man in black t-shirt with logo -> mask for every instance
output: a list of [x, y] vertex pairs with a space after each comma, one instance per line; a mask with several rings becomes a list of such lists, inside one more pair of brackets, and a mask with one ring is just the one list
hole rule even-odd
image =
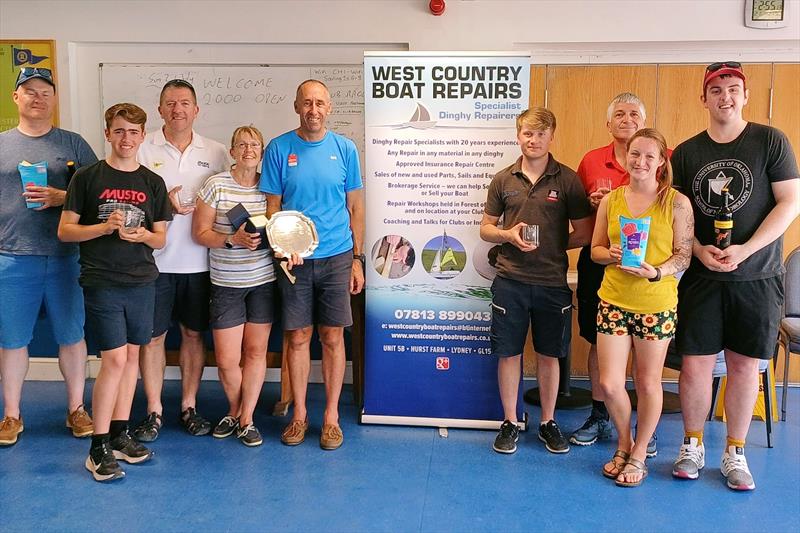
[[[759, 388], [759, 361], [770, 359], [773, 355], [781, 313], [783, 297], [782, 235], [800, 212], [800, 181], [795, 157], [785, 135], [775, 128], [745, 121], [741, 113], [748, 100], [745, 75], [739, 62], [709, 64], [705, 72], [702, 100], [709, 114], [709, 128], [679, 145], [671, 156], [675, 184], [692, 202], [696, 224], [692, 263], [679, 284], [677, 350], [683, 357], [680, 378], [680, 394], [685, 433], [684, 441], [673, 467], [673, 476], [695, 480], [705, 464], [703, 429], [706, 415], [710, 409], [712, 375], [717, 353], [724, 349], [728, 378], [725, 397], [727, 424], [727, 442], [722, 456], [721, 471], [732, 490], [753, 490], [755, 485], [744, 455], [744, 445]], [[724, 189], [732, 195], [731, 208], [733, 215], [732, 245], [724, 249], [715, 247], [714, 216], [723, 202]]]
[[110, 481], [125, 476], [116, 459], [138, 464], [151, 458], [151, 452], [128, 433], [128, 421], [138, 375], [139, 347], [149, 342], [152, 334], [156, 279], [158, 274], [152, 251], [166, 244], [166, 224], [172, 217], [171, 206], [163, 179], [137, 162], [137, 151], [144, 139], [145, 112], [133, 104], [118, 104], [105, 111], [106, 138], [112, 151], [107, 159], [83, 168], [76, 173], [69, 186], [57, 234], [62, 241], [80, 243], [80, 283], [83, 289], [86, 312], [86, 326], [98, 343], [101, 355], [101, 368], [94, 386], [92, 407], [95, 418], [95, 431], [85, 466], [97, 481]]

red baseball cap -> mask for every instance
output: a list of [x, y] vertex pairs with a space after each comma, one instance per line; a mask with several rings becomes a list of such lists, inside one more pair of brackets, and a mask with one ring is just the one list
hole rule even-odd
[[732, 61], [727, 61], [725, 62], [719, 62], [710, 64], [706, 69], [703, 84], [703, 91], [704, 93], [709, 82], [719, 77], [727, 75], [732, 76], [736, 76], [746, 83], [746, 77], [742, 69], [741, 63]]

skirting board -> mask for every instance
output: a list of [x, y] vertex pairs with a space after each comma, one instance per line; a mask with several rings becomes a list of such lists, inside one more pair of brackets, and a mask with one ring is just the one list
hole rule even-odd
[[[25, 380], [38, 381], [63, 381], [58, 365], [58, 359], [54, 357], [31, 357], [29, 369]], [[309, 379], [309, 383], [323, 383], [321, 360], [312, 360]], [[100, 370], [100, 358], [93, 356], [89, 356], [87, 362], [87, 378], [95, 378]], [[265, 377], [265, 382], [280, 382], [281, 368], [267, 368], [267, 373]], [[219, 381], [217, 367], [205, 367], [202, 379], [208, 381]], [[167, 366], [165, 373], [165, 380], [180, 380], [180, 369], [175, 366]], [[352, 384], [352, 367], [349, 360], [346, 364], [344, 380], [344, 384]]]

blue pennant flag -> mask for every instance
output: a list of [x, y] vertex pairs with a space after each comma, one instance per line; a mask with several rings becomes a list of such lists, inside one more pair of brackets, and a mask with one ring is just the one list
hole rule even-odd
[[34, 65], [48, 58], [47, 56], [39, 56], [33, 55], [29, 49], [18, 48], [14, 47], [13, 49], [14, 61], [14, 65], [17, 66], [28, 64]]

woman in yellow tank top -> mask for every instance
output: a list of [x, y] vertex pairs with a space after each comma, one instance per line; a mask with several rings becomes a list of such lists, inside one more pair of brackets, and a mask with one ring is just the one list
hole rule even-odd
[[[639, 131], [628, 141], [627, 162], [630, 184], [615, 190], [603, 199], [598, 209], [591, 250], [592, 261], [606, 265], [603, 282], [599, 291], [600, 303], [598, 311], [598, 352], [601, 386], [605, 394], [606, 404], [619, 436], [618, 448], [611, 460], [603, 468], [604, 476], [615, 479], [618, 486], [639, 486], [647, 475], [646, 448], [659, 420], [663, 398], [661, 378], [666, 352], [676, 325], [677, 281], [673, 275], [687, 268], [691, 257], [694, 222], [691, 205], [685, 196], [671, 188], [672, 175], [665, 138], [655, 129], [646, 128]], [[622, 256], [620, 216], [635, 219], [650, 217], [649, 236], [644, 259], [640, 267], [620, 266]], [[634, 350], [635, 383], [638, 399], [638, 429], [635, 442], [631, 430], [631, 404], [625, 389], [627, 360], [633, 346]]]

